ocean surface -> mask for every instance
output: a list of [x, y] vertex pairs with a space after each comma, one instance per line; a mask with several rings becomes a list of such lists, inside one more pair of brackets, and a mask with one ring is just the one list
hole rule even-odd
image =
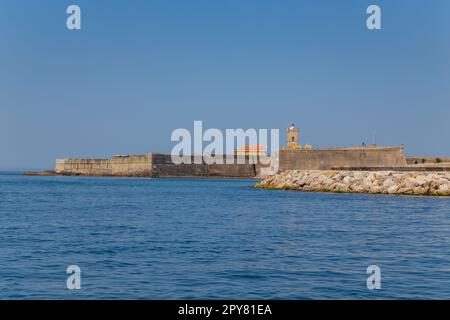
[[[70, 177], [29, 177], [3, 172], [0, 176], [0, 299], [394, 299], [450, 299], [450, 198], [311, 193], [252, 189], [253, 180], [149, 179]], [[69, 290], [66, 286], [68, 265], [78, 265], [81, 270], [81, 290]], [[368, 265], [378, 265], [381, 271], [381, 290], [367, 289]]]

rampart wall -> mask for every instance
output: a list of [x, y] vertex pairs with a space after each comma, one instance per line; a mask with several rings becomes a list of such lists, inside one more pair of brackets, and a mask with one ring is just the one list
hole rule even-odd
[[[223, 164], [208, 164], [199, 157], [190, 156], [190, 163], [180, 164], [174, 164], [170, 155], [160, 154], [149, 154], [144, 156], [117, 156], [110, 159], [60, 159], [56, 160], [55, 172], [59, 174], [68, 175], [105, 176], [157, 177], [221, 177], [244, 178], [252, 178], [257, 176], [262, 166], [261, 164], [253, 164], [248, 157], [241, 157], [243, 164], [239, 164], [237, 155], [233, 157], [235, 163], [227, 164], [223, 155]], [[194, 162], [200, 159], [200, 164]]]
[[343, 148], [311, 149], [282, 149], [279, 153], [279, 168], [281, 171], [288, 170], [330, 170], [337, 167], [381, 167], [402, 166], [406, 164], [403, 147], [365, 147]]
[[[250, 162], [249, 157], [240, 157], [243, 164], [238, 161], [239, 156], [234, 156], [234, 164], [227, 164], [224, 157], [223, 164], [206, 164], [205, 159], [190, 157], [190, 163], [182, 164], [174, 164], [170, 155], [152, 153], [140, 156], [116, 156], [109, 159], [57, 159], [55, 169], [56, 174], [71, 175], [104, 176], [156, 177], [219, 177], [252, 178], [262, 175], [273, 174], [280, 170], [329, 170], [339, 167], [359, 168], [380, 167], [386, 168], [393, 167], [401, 167], [407, 165], [404, 155], [403, 147], [366, 147], [344, 148], [312, 149], [282, 149], [271, 160], [279, 163], [264, 165]], [[200, 164], [194, 161], [200, 159]]]
[[151, 176], [152, 160], [152, 154], [147, 155], [131, 156], [116, 156], [109, 159], [57, 159], [56, 161], [55, 172], [60, 174], [75, 175], [117, 176], [135, 176], [140, 177]]

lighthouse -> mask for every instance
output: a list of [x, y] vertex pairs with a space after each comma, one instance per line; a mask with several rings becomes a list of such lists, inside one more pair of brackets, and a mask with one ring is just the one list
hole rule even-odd
[[294, 123], [292, 123], [290, 127], [287, 130], [287, 144], [286, 148], [289, 149], [298, 149], [302, 147], [299, 144], [299, 129], [297, 128], [296, 127]]

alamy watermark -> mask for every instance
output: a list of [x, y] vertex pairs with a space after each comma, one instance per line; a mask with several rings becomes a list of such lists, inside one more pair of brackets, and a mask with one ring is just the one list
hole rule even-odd
[[81, 270], [79, 266], [75, 265], [71, 265], [66, 269], [66, 273], [69, 274], [69, 275], [66, 281], [66, 285], [69, 290], [77, 290], [81, 289]]
[[367, 273], [369, 276], [367, 279], [367, 287], [369, 290], [373, 290], [377, 289], [377, 290], [381, 289], [381, 270], [379, 266], [377, 265], [371, 265], [367, 267]]
[[377, 5], [371, 5], [366, 9], [367, 14], [370, 14], [366, 21], [366, 25], [369, 30], [380, 30], [381, 28], [381, 8]]
[[[66, 13], [69, 15], [66, 20], [66, 25], [67, 29], [72, 30], [81, 30], [81, 8], [77, 5], [71, 5], [67, 6]], [[366, 12], [369, 16], [366, 21], [366, 25], [369, 30], [381, 30], [381, 9], [379, 5], [372, 4], [367, 7]]]
[[[204, 130], [202, 121], [194, 121], [193, 135], [189, 129], [181, 128], [175, 129], [171, 135], [171, 142], [179, 142], [172, 148], [171, 155], [171, 159], [174, 164], [200, 164], [204, 163], [209, 164], [243, 164], [247, 163], [254, 164], [258, 163], [265, 164], [270, 164], [270, 158], [264, 153], [259, 151], [263, 148], [267, 148], [269, 139], [269, 130], [270, 132], [270, 150], [275, 151], [279, 149], [279, 129], [226, 129], [225, 132], [215, 128]], [[204, 146], [204, 142], [208, 143]]]
[[71, 5], [67, 7], [66, 12], [69, 15], [66, 20], [66, 25], [67, 29], [72, 30], [80, 30], [81, 28], [81, 8], [77, 5]]

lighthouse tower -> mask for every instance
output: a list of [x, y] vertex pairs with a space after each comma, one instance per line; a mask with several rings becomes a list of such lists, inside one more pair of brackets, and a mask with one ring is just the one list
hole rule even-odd
[[287, 130], [287, 144], [286, 148], [289, 149], [300, 149], [301, 147], [299, 144], [299, 129], [295, 127], [295, 125], [293, 122], [290, 127]]

